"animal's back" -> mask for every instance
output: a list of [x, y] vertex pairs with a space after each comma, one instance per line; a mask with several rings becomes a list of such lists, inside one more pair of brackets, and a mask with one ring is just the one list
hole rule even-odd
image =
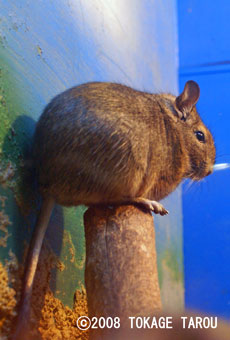
[[54, 98], [44, 111], [37, 125], [34, 146], [35, 161], [37, 166], [40, 185], [42, 193], [52, 195], [58, 203], [65, 205], [90, 204], [106, 201], [115, 200], [124, 193], [124, 197], [136, 196], [146, 169], [149, 146], [149, 119], [154, 125], [154, 112], [152, 118], [149, 117], [149, 106], [147, 111], [145, 106], [153, 105], [154, 101], [149, 99], [149, 95], [119, 84], [109, 83], [88, 83], [68, 90]]

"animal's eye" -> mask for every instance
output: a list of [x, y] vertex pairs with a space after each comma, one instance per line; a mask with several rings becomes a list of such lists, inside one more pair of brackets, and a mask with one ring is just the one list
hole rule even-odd
[[196, 137], [199, 141], [204, 143], [205, 141], [205, 136], [203, 132], [201, 131], [195, 131], [195, 133]]

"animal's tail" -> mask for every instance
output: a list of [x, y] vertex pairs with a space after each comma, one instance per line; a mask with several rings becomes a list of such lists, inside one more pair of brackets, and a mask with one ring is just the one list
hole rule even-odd
[[22, 292], [19, 306], [19, 310], [17, 319], [13, 334], [10, 340], [23, 340], [27, 339], [26, 335], [28, 327], [30, 311], [31, 299], [33, 284], [34, 279], [38, 261], [44, 237], [50, 218], [55, 202], [53, 198], [49, 197], [43, 200], [41, 208], [31, 241], [26, 263], [25, 268], [24, 279], [22, 288]]

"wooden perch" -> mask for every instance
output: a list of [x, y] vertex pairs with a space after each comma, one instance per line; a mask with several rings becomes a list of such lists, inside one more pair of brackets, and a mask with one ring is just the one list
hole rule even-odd
[[150, 212], [146, 212], [135, 206], [119, 206], [114, 208], [104, 207], [92, 207], [87, 210], [84, 217], [86, 244], [86, 257], [85, 280], [88, 301], [89, 317], [120, 317], [122, 326], [125, 326], [129, 316], [147, 316], [155, 314], [161, 310], [161, 300], [158, 279], [153, 218]]

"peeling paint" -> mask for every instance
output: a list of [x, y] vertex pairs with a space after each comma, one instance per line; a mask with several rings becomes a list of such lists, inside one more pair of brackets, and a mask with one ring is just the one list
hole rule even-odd
[[43, 52], [40, 46], [38, 44], [36, 47], [37, 55], [40, 57], [42, 57]]
[[11, 162], [7, 162], [9, 163], [6, 165], [5, 169], [2, 170], [0, 167], [0, 184], [4, 186], [6, 185], [8, 181], [9, 181], [14, 177], [15, 171], [14, 167]]
[[0, 247], [2, 247], [6, 248], [7, 246], [7, 241], [11, 234], [9, 233], [8, 226], [11, 225], [9, 218], [4, 211], [5, 206], [5, 202], [7, 198], [8, 197], [0, 196]]
[[68, 260], [72, 263], [73, 263], [75, 267], [79, 269], [83, 269], [84, 268], [85, 260], [85, 256], [83, 256], [81, 260], [77, 259], [76, 256], [76, 248], [75, 250], [76, 244], [75, 246], [72, 240], [71, 233], [66, 230], [64, 230], [63, 242], [63, 246], [67, 249], [68, 249], [68, 255], [65, 256], [65, 260], [68, 261]]
[[2, 48], [6, 48], [7, 46], [6, 38], [2, 33], [1, 31], [0, 33], [0, 44]]

